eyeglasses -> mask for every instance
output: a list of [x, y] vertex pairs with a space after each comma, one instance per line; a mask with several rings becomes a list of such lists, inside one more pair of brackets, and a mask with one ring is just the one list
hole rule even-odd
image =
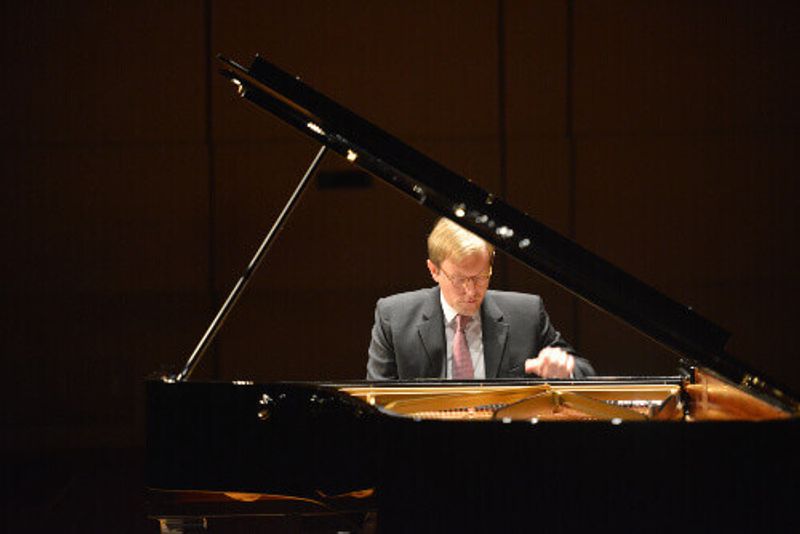
[[459, 276], [452, 276], [440, 267], [440, 270], [455, 287], [461, 288], [465, 288], [468, 282], [470, 282], [476, 287], [481, 288], [487, 286], [492, 274], [491, 268], [489, 273], [484, 275], [479, 275], [467, 277]]

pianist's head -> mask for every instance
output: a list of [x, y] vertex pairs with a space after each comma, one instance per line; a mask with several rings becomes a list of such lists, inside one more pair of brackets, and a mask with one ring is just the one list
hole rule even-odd
[[491, 275], [494, 250], [492, 245], [448, 219], [440, 218], [428, 238], [428, 256], [427, 265], [432, 277], [439, 285], [446, 302], [459, 314], [471, 316], [478, 312], [487, 289]]

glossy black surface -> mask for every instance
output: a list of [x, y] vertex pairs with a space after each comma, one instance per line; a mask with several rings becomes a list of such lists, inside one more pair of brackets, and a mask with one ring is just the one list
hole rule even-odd
[[[328, 387], [303, 384], [164, 383], [148, 382], [147, 485], [152, 489], [183, 489], [272, 493], [311, 497], [371, 488], [377, 490], [370, 506], [378, 511], [380, 532], [525, 532], [550, 530], [568, 532], [615, 529], [620, 532], [689, 532], [752, 531], [793, 532], [800, 526], [794, 505], [800, 492], [800, 457], [795, 452], [800, 439], [799, 421], [682, 423], [678, 422], [566, 422], [536, 423], [520, 422], [422, 421], [389, 415]], [[248, 505], [239, 503], [235, 513], [248, 515]], [[264, 420], [257, 413], [266, 406], [271, 412]], [[198, 516], [212, 509], [199, 507]]]
[[415, 423], [407, 421], [398, 426], [384, 470], [379, 494], [381, 523], [387, 532], [702, 532], [796, 532], [800, 522], [793, 503], [799, 494], [798, 458], [794, 451], [800, 437], [800, 427], [795, 420], [764, 423], [726, 422], [689, 424], [675, 423], [602, 423], [570, 422], [532, 425], [524, 423], [490, 425], [475, 423], [448, 425], [433, 421]]
[[376, 443], [380, 436], [375, 427], [377, 410], [335, 390], [306, 384], [246, 384], [148, 381], [147, 386], [147, 485], [155, 489], [194, 489], [268, 493], [294, 495], [314, 495], [318, 489], [330, 495], [375, 486], [377, 451]]

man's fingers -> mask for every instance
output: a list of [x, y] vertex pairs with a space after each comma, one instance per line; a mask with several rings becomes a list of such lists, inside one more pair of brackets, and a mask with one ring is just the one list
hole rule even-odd
[[540, 351], [537, 357], [526, 360], [525, 367], [526, 373], [533, 373], [545, 378], [567, 378], [571, 376], [574, 369], [575, 362], [574, 358], [565, 351], [561, 349], [553, 347], [546, 347]]
[[531, 358], [526, 360], [525, 365], [525, 374], [540, 374], [540, 369], [541, 361], [537, 358]]
[[547, 357], [538, 357], [526, 360], [525, 368], [525, 372], [529, 374], [535, 374], [546, 379], [551, 371], [551, 363]]

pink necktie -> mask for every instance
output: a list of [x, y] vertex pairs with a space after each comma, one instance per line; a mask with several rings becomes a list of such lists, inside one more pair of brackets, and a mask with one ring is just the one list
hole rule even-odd
[[465, 334], [465, 329], [472, 317], [456, 315], [456, 322], [457, 326], [453, 343], [453, 364], [452, 375], [454, 379], [470, 379], [474, 378], [474, 371], [471, 357]]

